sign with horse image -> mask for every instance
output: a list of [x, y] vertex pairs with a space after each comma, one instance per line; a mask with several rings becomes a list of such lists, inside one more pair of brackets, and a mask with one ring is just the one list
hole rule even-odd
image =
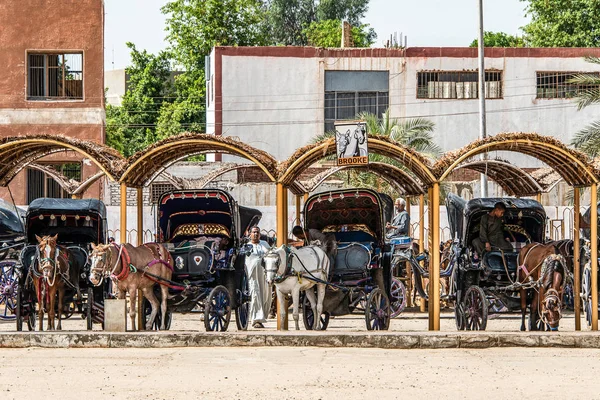
[[335, 126], [336, 136], [336, 153], [338, 166], [353, 165], [366, 165], [369, 163], [368, 158], [368, 150], [367, 129], [366, 124], [362, 121], [347, 121], [343, 122], [336, 122]]

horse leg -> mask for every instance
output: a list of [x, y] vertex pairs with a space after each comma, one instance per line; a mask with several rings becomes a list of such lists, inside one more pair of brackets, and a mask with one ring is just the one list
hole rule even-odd
[[129, 288], [128, 290], [130, 298], [130, 311], [129, 313], [133, 331], [136, 331], [136, 315], [137, 293], [137, 288]]
[[160, 286], [161, 290], [161, 323], [160, 330], [165, 330], [167, 329], [166, 325], [167, 307], [168, 292], [168, 288], [165, 284]]
[[[145, 330], [152, 330], [153, 324], [159, 309], [160, 304], [153, 290], [153, 286], [145, 288], [141, 290], [145, 298], [150, 302], [152, 311], [150, 316], [147, 320]], [[144, 312], [142, 309], [140, 312]]]
[[520, 304], [522, 317], [522, 321], [520, 330], [522, 331], [526, 331], [526, 327], [525, 322], [526, 318], [527, 300], [527, 293], [524, 289], [520, 289]]
[[305, 290], [305, 295], [309, 301], [310, 303], [314, 318], [313, 324], [312, 328], [314, 329], [312, 330], [318, 330], [318, 324], [320, 320], [320, 316], [317, 312], [317, 298], [313, 287]]
[[56, 295], [56, 285], [49, 288], [49, 294], [48, 319], [48, 330], [55, 330], [55, 326], [54, 321], [55, 317]]
[[287, 309], [286, 304], [285, 297], [284, 293], [280, 290], [278, 286], [276, 284], [276, 290], [277, 298], [279, 309], [279, 317], [282, 324], [285, 320], [287, 316]]
[[293, 313], [293, 316], [295, 324], [295, 329], [298, 330], [300, 329], [299, 324], [299, 302], [300, 290], [300, 286], [297, 282], [292, 289]]
[[[323, 313], [323, 304], [326, 292], [326, 285], [324, 284], [318, 284], [317, 287], [317, 312], [318, 318], [316, 318], [320, 325], [321, 322], [320, 317]], [[320, 326], [319, 326], [319, 330], [325, 328]]]
[[45, 291], [44, 289], [45, 285], [43, 281], [40, 279], [38, 279], [36, 284], [35, 285], [36, 294], [38, 294], [38, 323], [39, 331], [43, 331], [44, 304]]
[[529, 327], [530, 331], [537, 331], [538, 329], [538, 292], [534, 290], [533, 298], [530, 306], [530, 310]]
[[65, 289], [66, 288], [62, 287], [58, 289], [58, 321], [57, 330], [62, 330], [62, 324], [61, 326], [63, 307], [64, 309], [64, 301]]

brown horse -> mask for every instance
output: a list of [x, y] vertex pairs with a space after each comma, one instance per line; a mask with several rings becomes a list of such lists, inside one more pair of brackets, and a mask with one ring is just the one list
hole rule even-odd
[[55, 330], [56, 298], [58, 294], [58, 322], [57, 329], [62, 331], [61, 321], [62, 311], [64, 308], [64, 302], [65, 290], [68, 285], [74, 288], [78, 289], [78, 282], [77, 273], [72, 255], [66, 248], [57, 245], [57, 235], [40, 237], [36, 235], [38, 246], [36, 257], [32, 271], [34, 285], [39, 306], [38, 314], [39, 328], [41, 332], [43, 328], [44, 309], [48, 310], [48, 330]]
[[[118, 298], [123, 300], [128, 292], [130, 299], [130, 316], [133, 330], [136, 330], [136, 298], [138, 289], [142, 291], [143, 296], [149, 301], [152, 307], [152, 312], [146, 324], [146, 330], [151, 330], [160, 305], [161, 309], [161, 330], [165, 329], [167, 307], [168, 289], [167, 282], [171, 280], [173, 269], [173, 260], [167, 249], [160, 244], [150, 243], [135, 247], [129, 244], [120, 245], [113, 243], [107, 245], [98, 245], [92, 244], [90, 281], [96, 286], [100, 285], [104, 278], [111, 278], [118, 288]], [[156, 283], [160, 283], [161, 295], [160, 304], [154, 292], [154, 287]]]
[[[561, 316], [562, 298], [567, 272], [565, 259], [559, 252], [558, 248], [552, 244], [532, 243], [523, 248], [519, 253], [517, 273], [517, 282], [522, 285], [520, 292], [522, 319], [521, 331], [525, 331], [525, 318], [527, 303], [527, 289], [533, 289], [533, 297], [530, 307], [530, 330], [547, 329], [557, 331]], [[540, 319], [542, 320], [541, 326], [537, 325]]]

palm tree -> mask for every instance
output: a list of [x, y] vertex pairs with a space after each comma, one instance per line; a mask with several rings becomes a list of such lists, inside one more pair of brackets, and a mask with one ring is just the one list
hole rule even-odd
[[[578, 74], [568, 81], [571, 83], [588, 87], [579, 93], [576, 98], [578, 110], [585, 108], [590, 105], [600, 103], [600, 75], [596, 74]], [[574, 147], [584, 152], [593, 158], [600, 156], [600, 119], [593, 122], [575, 134], [571, 142]], [[586, 57], [585, 60], [594, 64], [600, 64], [600, 58], [596, 57]]]
[[[401, 120], [390, 118], [389, 108], [387, 109], [380, 118], [370, 113], [361, 113], [356, 116], [358, 120], [365, 121], [369, 134], [386, 136], [417, 151], [430, 158], [438, 158], [441, 154], [441, 149], [434, 141], [433, 133], [435, 124], [431, 121], [423, 118], [418, 118]], [[374, 174], [358, 169], [352, 169], [337, 174], [342, 179], [347, 178], [347, 184], [356, 187], [367, 187], [393, 196], [397, 195], [395, 188]], [[390, 164], [405, 169], [402, 164], [391, 158], [377, 154], [369, 154], [369, 161]], [[329, 131], [314, 138], [315, 143], [335, 136], [335, 131]]]

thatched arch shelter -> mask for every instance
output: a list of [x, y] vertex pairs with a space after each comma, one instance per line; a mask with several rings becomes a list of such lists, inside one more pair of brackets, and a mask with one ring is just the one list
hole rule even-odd
[[247, 159], [259, 167], [274, 183], [277, 179], [277, 161], [268, 153], [236, 140], [229, 138], [206, 134], [190, 133], [185, 133], [164, 139], [129, 157], [120, 181], [130, 187], [142, 187], [148, 180], [165, 166], [184, 157], [206, 152], [219, 152], [237, 156]]
[[545, 190], [534, 177], [522, 169], [506, 161], [493, 159], [491, 160], [481, 160], [463, 163], [458, 166], [455, 170], [466, 169], [484, 174], [497, 183], [508, 195], [517, 197], [532, 196], [537, 195]]
[[71, 150], [80, 154], [98, 166], [109, 179], [117, 180], [125, 163], [125, 158], [117, 151], [107, 146], [98, 143], [76, 139], [59, 135], [28, 135], [15, 137], [7, 137], [0, 139], [0, 158], [4, 161], [0, 167], [0, 186], [7, 186], [17, 173], [30, 163], [40, 158], [60, 151]]
[[[477, 140], [458, 150], [447, 153], [433, 166], [432, 171], [437, 179], [430, 191], [432, 210], [439, 210], [439, 183], [445, 179], [462, 164], [469, 161], [475, 156], [493, 151], [515, 152], [536, 158], [550, 167], [566, 182], [573, 187], [590, 187], [591, 197], [591, 220], [597, 220], [597, 187], [600, 175], [599, 171], [586, 155], [565, 145], [561, 142], [554, 138], [533, 133], [503, 133], [483, 139]], [[591, 224], [591, 234], [592, 310], [598, 310], [598, 259], [597, 224]], [[431, 286], [430, 329], [439, 330], [439, 279], [434, 279]], [[574, 272], [575, 280], [574, 293], [580, 293], [579, 264], [579, 218], [575, 218], [574, 249], [575, 247]], [[433, 248], [439, 247], [439, 212], [432, 212], [431, 241]], [[430, 273], [434, 276], [439, 276], [439, 255], [434, 251], [432, 266]], [[580, 329], [580, 301], [579, 296], [575, 296], [576, 329]], [[592, 313], [592, 330], [598, 330], [598, 313]], [[579, 191], [574, 189], [574, 197], [575, 209], [579, 211]]]
[[[405, 166], [408, 171], [413, 174], [420, 183], [426, 187], [432, 184], [436, 181], [435, 177], [431, 170], [431, 163], [426, 157], [409, 147], [394, 141], [386, 136], [368, 134], [368, 143], [369, 153], [374, 154], [378, 154], [389, 157]], [[279, 182], [287, 186], [299, 178], [301, 172], [315, 163], [320, 160], [335, 155], [336, 149], [335, 138], [330, 138], [323, 141], [305, 146], [299, 149], [286, 160], [279, 165]]]

